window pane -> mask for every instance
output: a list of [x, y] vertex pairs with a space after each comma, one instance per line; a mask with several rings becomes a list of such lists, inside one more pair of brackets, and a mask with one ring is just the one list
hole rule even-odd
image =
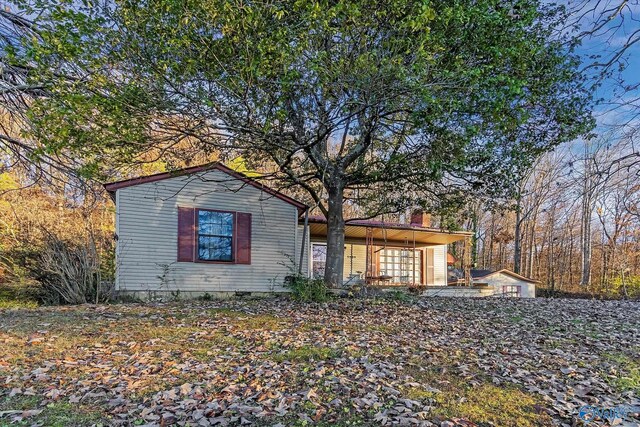
[[233, 214], [231, 213], [206, 211], [198, 211], [198, 224], [199, 234], [222, 236], [227, 236], [231, 237], [233, 232]]
[[198, 255], [200, 260], [219, 261], [232, 261], [232, 238], [228, 237], [206, 236], [200, 235], [198, 239]]
[[322, 261], [322, 262], [326, 261], [327, 250], [327, 246], [325, 245], [318, 245], [314, 244], [312, 248], [313, 250], [313, 260], [314, 262], [318, 261]]
[[326, 263], [327, 247], [326, 245], [312, 244], [312, 272], [313, 278], [322, 278], [324, 275]]
[[380, 254], [380, 275], [392, 276], [391, 283], [408, 283], [412, 282], [416, 283], [420, 282], [421, 272], [422, 267], [421, 260], [421, 252], [417, 250], [407, 249], [383, 249]]

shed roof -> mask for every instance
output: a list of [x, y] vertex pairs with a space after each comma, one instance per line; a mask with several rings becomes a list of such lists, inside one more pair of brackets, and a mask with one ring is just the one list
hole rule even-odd
[[208, 164], [180, 169], [146, 176], [137, 177], [105, 184], [104, 187], [108, 192], [113, 194], [120, 189], [132, 186], [159, 181], [172, 178], [210, 171], [217, 170], [227, 174], [230, 176], [282, 200], [296, 207], [300, 212], [304, 212], [308, 206], [274, 189], [269, 187], [242, 173], [234, 170], [226, 166], [219, 162], [213, 162]]
[[501, 269], [496, 271], [490, 270], [471, 270], [471, 274], [473, 279], [481, 279], [500, 274], [505, 274], [518, 279], [524, 281], [532, 283], [541, 283], [540, 281], [526, 277], [507, 269]]

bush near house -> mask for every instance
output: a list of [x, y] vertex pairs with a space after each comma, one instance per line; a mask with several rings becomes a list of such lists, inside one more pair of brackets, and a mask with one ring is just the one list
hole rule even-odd
[[0, 175], [0, 217], [2, 225], [0, 229], [0, 305], [14, 305], [42, 303], [49, 304], [70, 304], [103, 301], [109, 296], [113, 281], [114, 262], [113, 235], [113, 213], [106, 200], [90, 201], [88, 193], [83, 193], [78, 202], [67, 192], [41, 186], [25, 186], [18, 176], [5, 173]]
[[285, 286], [291, 290], [291, 297], [295, 300], [305, 302], [326, 302], [330, 297], [329, 289], [326, 283], [321, 279], [308, 278], [300, 274], [296, 274], [287, 277], [285, 281]]

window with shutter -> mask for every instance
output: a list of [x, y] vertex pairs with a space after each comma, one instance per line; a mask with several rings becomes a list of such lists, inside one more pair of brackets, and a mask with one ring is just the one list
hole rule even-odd
[[229, 262], [233, 261], [233, 240], [235, 216], [233, 212], [226, 212], [198, 209], [197, 216], [197, 252], [198, 260], [203, 261], [220, 261]]
[[251, 214], [238, 212], [179, 207], [178, 212], [178, 261], [185, 262], [199, 262], [222, 263], [251, 264]]

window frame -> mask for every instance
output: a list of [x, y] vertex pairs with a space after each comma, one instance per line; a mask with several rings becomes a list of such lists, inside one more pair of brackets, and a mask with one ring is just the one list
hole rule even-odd
[[[213, 209], [199, 208], [195, 208], [194, 229], [195, 227], [194, 252], [194, 262], [198, 263], [219, 264], [236, 264], [236, 254], [235, 254], [237, 230], [237, 211], [230, 211]], [[204, 260], [199, 258], [199, 239], [200, 235], [199, 218], [199, 214], [201, 211], [208, 212], [223, 213], [232, 215], [232, 224], [231, 247], [231, 260]], [[226, 236], [217, 236], [220, 237], [228, 237]]]
[[518, 284], [505, 284], [507, 285], [502, 285], [502, 291], [503, 295], [506, 295], [512, 297], [522, 297], [522, 285]]
[[[414, 272], [414, 278], [421, 283], [416, 283], [414, 284], [422, 286], [425, 282], [425, 264], [424, 255], [426, 251], [422, 250], [425, 248], [408, 248], [404, 246], [388, 245], [379, 249], [376, 255], [376, 269], [378, 274], [380, 275], [383, 269], [383, 262], [382, 257], [384, 252], [385, 260], [386, 262], [389, 257], [394, 259], [393, 265], [395, 271], [395, 266], [399, 264], [394, 260], [401, 258], [401, 253], [397, 256], [393, 255], [391, 256], [387, 255], [387, 250], [400, 251], [405, 250], [413, 253], [416, 262], [415, 266], [417, 271]], [[389, 282], [395, 285], [400, 285], [412, 282], [397, 282], [393, 281]]]
[[313, 250], [314, 246], [324, 246], [325, 248], [325, 262], [324, 260], [325, 267], [323, 271], [323, 276], [321, 277], [324, 277], [324, 273], [326, 270], [326, 263], [327, 247], [327, 243], [323, 242], [311, 242], [311, 256], [309, 257], [311, 262], [310, 274], [311, 278], [316, 278], [314, 274], [314, 270], [316, 262], [314, 259], [314, 252]]

